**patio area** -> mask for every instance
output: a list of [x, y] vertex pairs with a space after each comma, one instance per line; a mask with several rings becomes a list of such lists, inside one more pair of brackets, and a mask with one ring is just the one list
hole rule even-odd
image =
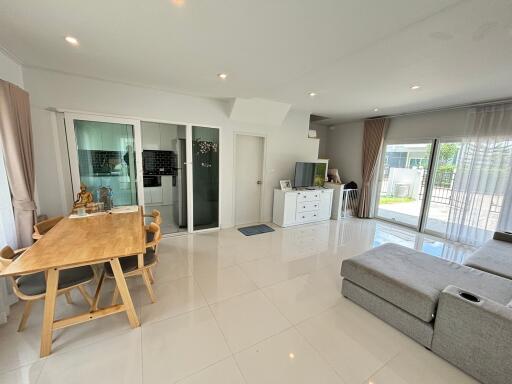
[[[391, 221], [417, 227], [421, 210], [422, 200], [412, 200], [414, 201], [391, 203], [383, 204], [379, 204], [377, 216]], [[450, 204], [447, 202], [442, 202], [431, 201], [428, 207], [426, 219], [425, 229], [442, 237], [446, 232], [450, 215]], [[489, 207], [487, 212], [480, 212], [481, 220], [474, 226], [476, 231], [489, 232], [488, 236], [490, 236], [498, 224], [499, 212], [499, 207], [491, 203], [497, 196], [487, 195], [483, 195], [478, 198], [489, 201], [489, 203], [483, 205]], [[436, 187], [432, 196], [434, 201], [436, 194]]]

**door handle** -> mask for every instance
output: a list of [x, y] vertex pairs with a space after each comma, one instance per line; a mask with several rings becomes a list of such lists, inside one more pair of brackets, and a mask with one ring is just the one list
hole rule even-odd
[[262, 181], [258, 180], [256, 183], [259, 185], [263, 184], [262, 183]]

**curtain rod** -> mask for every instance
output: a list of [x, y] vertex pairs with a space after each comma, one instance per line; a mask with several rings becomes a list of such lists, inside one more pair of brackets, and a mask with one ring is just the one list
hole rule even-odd
[[512, 98], [506, 98], [504, 99], [499, 99], [474, 103], [462, 104], [444, 107], [435, 108], [431, 109], [412, 112], [406, 112], [397, 114], [389, 115], [384, 115], [372, 117], [367, 119], [380, 118], [385, 118], [383, 117], [392, 118], [409, 116], [422, 114], [436, 112], [461, 109], [476, 107], [508, 103], [512, 103]]

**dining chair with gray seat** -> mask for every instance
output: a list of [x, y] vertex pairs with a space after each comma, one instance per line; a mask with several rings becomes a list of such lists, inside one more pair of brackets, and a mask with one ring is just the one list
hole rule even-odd
[[[122, 270], [125, 277], [141, 276], [146, 287], [147, 291], [152, 303], [156, 302], [156, 298], [152, 286], [153, 278], [150, 269], [156, 265], [158, 261], [157, 247], [161, 239], [161, 234], [160, 227], [154, 221], [145, 227], [146, 231], [146, 239], [150, 238], [152, 241], [146, 241], [145, 248], [145, 254], [141, 255], [126, 256], [119, 259]], [[103, 283], [105, 278], [115, 279], [110, 263], [105, 263], [103, 272], [100, 279], [92, 308], [96, 310], [99, 298], [99, 292]], [[119, 292], [116, 285], [112, 299], [112, 305], [116, 304]]]
[[[25, 327], [31, 311], [32, 304], [35, 300], [44, 299], [46, 294], [46, 277], [45, 272], [37, 272], [35, 273], [18, 276], [10, 276], [13, 286], [13, 290], [17, 297], [25, 302], [23, 314], [18, 328], [18, 332], [22, 332]], [[58, 288], [57, 295], [64, 294], [68, 303], [72, 304], [70, 291], [77, 288], [87, 303], [91, 306], [92, 300], [84, 286], [93, 280], [94, 276], [93, 269], [89, 266], [82, 266], [62, 270], [59, 276]], [[0, 271], [4, 269], [18, 257], [22, 257], [23, 253], [28, 247], [14, 251], [10, 246], [6, 246], [0, 250]]]

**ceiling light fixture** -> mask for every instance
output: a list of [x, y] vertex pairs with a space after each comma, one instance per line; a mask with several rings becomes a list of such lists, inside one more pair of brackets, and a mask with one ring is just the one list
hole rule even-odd
[[379, 110], [379, 108], [374, 108], [373, 110], [374, 112], [378, 112]]
[[74, 46], [78, 46], [79, 44], [78, 40], [75, 37], [71, 36], [66, 36], [65, 39], [65, 41], [69, 43], [69, 44]]
[[185, 0], [171, 0], [172, 4], [178, 7], [181, 7], [185, 5]]
[[226, 80], [228, 76], [226, 73], [220, 73], [216, 75], [218, 76], [218, 77], [223, 80]]
[[419, 85], [414, 85], [409, 88], [412, 90], [417, 90], [421, 88], [421, 86]]
[[317, 96], [317, 93], [312, 91], [307, 94], [311, 97], [313, 97]]

